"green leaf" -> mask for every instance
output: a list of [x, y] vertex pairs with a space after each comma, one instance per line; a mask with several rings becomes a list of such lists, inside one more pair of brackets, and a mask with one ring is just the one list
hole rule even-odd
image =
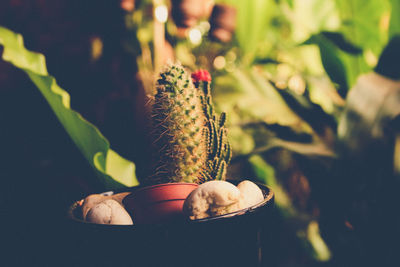
[[134, 186], [139, 184], [135, 174], [135, 164], [123, 158], [111, 149], [108, 141], [99, 131], [96, 127], [87, 121], [78, 113], [70, 108], [70, 95], [58, 85], [54, 77], [48, 74], [44, 55], [29, 51], [24, 46], [22, 36], [11, 31], [3, 27], [0, 27], [0, 44], [4, 46], [3, 59], [25, 72], [40, 91], [63, 126], [73, 141], [77, 146], [91, 165], [95, 168], [99, 177], [107, 188], [111, 189], [123, 186]]
[[324, 112], [322, 108], [318, 105], [312, 102], [303, 95], [299, 95], [289, 90], [281, 90], [279, 91], [286, 102], [291, 108], [294, 111], [312, 127], [315, 132], [323, 139], [328, 129], [331, 129], [332, 131], [336, 131], [336, 122], [332, 116]]
[[[298, 126], [301, 124], [301, 120], [287, 105], [284, 100], [272, 85], [268, 82], [266, 77], [265, 77], [254, 68], [252, 69], [236, 69], [231, 73], [229, 73], [231, 83], [230, 88], [239, 90], [243, 93], [237, 95], [231, 100], [226, 98], [229, 96], [228, 92], [220, 92], [216, 91], [216, 102], [225, 110], [230, 114], [231, 107], [224, 108], [224, 105], [230, 104], [237, 107], [236, 109], [245, 113], [246, 116], [250, 119], [260, 119], [269, 123], [277, 123], [283, 125], [294, 125]], [[215, 88], [219, 90], [219, 80], [216, 80], [216, 84]]]
[[285, 8], [283, 9], [286, 14], [287, 19], [291, 22], [292, 39], [297, 42], [301, 42], [309, 38], [310, 35], [317, 33], [323, 30], [330, 30], [328, 31], [336, 30], [339, 26], [339, 16], [334, 1], [308, 0], [307, 1], [301, 0], [294, 0], [292, 11], [289, 11]]
[[249, 153], [236, 156], [233, 160], [237, 161], [241, 159], [250, 157], [254, 155], [266, 153], [274, 149], [278, 148], [287, 150], [296, 153], [305, 157], [316, 158], [335, 158], [337, 157], [334, 151], [326, 146], [325, 144], [319, 141], [315, 141], [311, 143], [303, 143], [297, 142], [287, 141], [277, 138], [270, 138], [267, 145], [255, 149]]
[[[321, 56], [321, 60], [326, 72], [331, 80], [337, 85], [339, 94], [343, 97], [346, 96], [347, 92], [355, 83], [358, 76], [370, 70], [365, 61], [362, 54], [356, 53], [351, 54], [341, 49], [350, 50], [350, 43], [346, 41], [346, 45], [337, 38], [336, 40], [332, 40], [332, 36], [339, 36], [335, 33], [330, 33], [327, 37], [326, 32], [323, 32], [312, 36], [303, 44], [316, 44], [319, 48]], [[351, 44], [352, 52], [359, 52], [357, 47]], [[344, 40], [344, 36], [339, 38]]]
[[400, 14], [400, 1], [398, 0], [391, 0], [391, 12], [389, 28], [389, 38], [395, 35], [399, 35], [400, 33], [400, 16], [397, 14]]
[[386, 29], [381, 26], [382, 17], [388, 12], [390, 7], [387, 0], [371, 0], [367, 1], [363, 0], [336, 0], [338, 10], [343, 23], [341, 31], [345, 36], [348, 39], [354, 44], [365, 49], [371, 49], [376, 55], [379, 54], [384, 45], [387, 40], [387, 34], [385, 33]]
[[293, 216], [297, 213], [288, 194], [284, 188], [280, 183], [276, 177], [274, 168], [265, 161], [262, 157], [257, 155], [253, 155], [253, 156], [249, 158], [249, 162], [252, 169], [257, 179], [262, 182], [271, 187], [274, 193], [275, 197], [275, 203], [280, 210], [284, 215], [285, 217], [289, 217]]
[[328, 39], [321, 34], [316, 34], [318, 35], [313, 35], [310, 39], [305, 42], [305, 44], [315, 44], [319, 46], [321, 56], [321, 60], [326, 72], [331, 80], [338, 85], [340, 95], [345, 96], [349, 88], [348, 84], [346, 70], [345, 65], [343, 61], [338, 54], [338, 48]]
[[269, 22], [271, 21], [275, 13], [276, 8], [276, 4], [271, 0], [236, 1], [230, 0], [231, 3], [234, 4], [237, 9], [237, 20], [235, 34], [237, 40], [240, 48], [241, 48], [245, 58], [244, 62], [251, 63], [256, 53], [261, 41], [265, 39]]

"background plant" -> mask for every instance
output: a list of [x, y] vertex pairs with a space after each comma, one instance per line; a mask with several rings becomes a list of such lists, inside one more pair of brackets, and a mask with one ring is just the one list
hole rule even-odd
[[[399, 5], [397, 0], [345, 1], [300, 0], [274, 1], [226, 1], [215, 3], [234, 5], [237, 11], [235, 32], [230, 43], [220, 43], [210, 33], [214, 21], [208, 21], [209, 14], [203, 14], [186, 34], [175, 27], [174, 21], [153, 16], [153, 10], [164, 5], [171, 6], [168, 2], [142, 1], [136, 3], [136, 7], [125, 14], [125, 29], [117, 39], [121, 45], [106, 49], [111, 39], [106, 25], [92, 44], [92, 51], [103, 52], [93, 54], [93, 63], [106, 59], [109, 51], [125, 51], [136, 67], [146, 93], [152, 93], [154, 75], [164, 59], [175, 58], [193, 69], [204, 67], [212, 72], [211, 91], [218, 111], [225, 111], [229, 114], [227, 121], [233, 153], [232, 165], [228, 170], [228, 178], [252, 178], [270, 185], [276, 193], [276, 202], [279, 212], [274, 239], [278, 241], [270, 259], [276, 266], [308, 266], [313, 265], [354, 266], [360, 264], [389, 264], [397, 259], [393, 244], [398, 234], [395, 191], [398, 186], [398, 174], [392, 172], [398, 162], [398, 149], [392, 140], [397, 140], [396, 119], [386, 125], [384, 139], [375, 146], [364, 144], [363, 154], [353, 150], [351, 140], [345, 138], [346, 133], [338, 134], [338, 128], [348, 112], [344, 102], [351, 87], [359, 88], [357, 77], [374, 69], [388, 78], [398, 79], [396, 59], [400, 26], [398, 18]], [[119, 138], [112, 138], [111, 143], [118, 147], [117, 151], [128, 156], [127, 147], [118, 144]], [[140, 157], [133, 158], [140, 171]], [[125, 81], [132, 73], [114, 80]], [[133, 155], [143, 153], [129, 148]], [[368, 120], [361, 112], [360, 121]], [[367, 98], [359, 94], [359, 100]], [[100, 82], [96, 88], [103, 88]]]
[[[345, 164], [346, 155], [361, 156], [352, 151], [350, 141], [337, 136], [337, 128], [342, 116], [347, 93], [356, 83], [358, 76], [373, 70], [383, 49], [398, 31], [398, 25], [395, 13], [398, 9], [397, 1], [309, 1], [220, 1], [237, 7], [236, 27], [232, 42], [224, 43], [216, 41], [208, 35], [214, 21], [207, 21], [207, 17], [198, 20], [197, 25], [189, 28], [187, 38], [178, 35], [170, 20], [166, 25], [166, 38], [175, 50], [175, 56], [188, 66], [200, 66], [210, 69], [214, 77], [212, 93], [218, 109], [227, 112], [233, 153], [232, 167], [227, 174], [229, 178], [254, 177], [272, 186], [277, 194], [276, 202], [285, 225], [279, 233], [279, 239], [286, 235], [285, 241], [293, 239], [296, 245], [288, 249], [295, 253], [296, 249], [308, 251], [308, 260], [333, 264], [350, 264], [359, 261], [368, 262], [368, 248], [359, 244], [365, 232], [353, 232], [355, 227], [346, 216], [356, 216], [356, 207], [350, 212], [343, 206], [350, 205], [361, 205], [354, 198], [366, 199], [369, 193], [357, 191], [374, 179], [372, 171], [362, 183], [357, 177], [367, 174], [365, 170], [358, 172], [356, 168], [365, 169], [360, 163], [363, 157]], [[374, 158], [372, 165], [385, 171], [385, 177], [392, 177], [390, 165], [383, 167], [378, 158]], [[342, 212], [334, 212], [333, 200], [342, 194], [346, 195], [342, 201]], [[390, 187], [390, 178], [380, 178]], [[375, 214], [365, 202], [368, 211], [363, 214]], [[286, 244], [282, 244], [281, 250], [287, 252]], [[327, 194], [330, 189], [338, 193]], [[339, 188], [339, 183], [348, 189]], [[282, 234], [289, 228], [288, 234]]]

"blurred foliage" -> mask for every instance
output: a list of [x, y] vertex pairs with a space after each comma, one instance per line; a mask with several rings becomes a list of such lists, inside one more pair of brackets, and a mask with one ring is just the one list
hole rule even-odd
[[[172, 22], [168, 20], [166, 38], [175, 50], [175, 57], [192, 69], [203, 67], [212, 71], [214, 100], [221, 111], [228, 112], [229, 133], [234, 152], [233, 164], [230, 172], [231, 178], [252, 177], [271, 186], [276, 193], [276, 203], [287, 228], [298, 240], [297, 245], [305, 251], [309, 262], [329, 262], [336, 266], [344, 266], [352, 261], [344, 264], [345, 254], [350, 259], [359, 259], [357, 253], [350, 256], [338, 248], [343, 240], [352, 240], [354, 233], [340, 232], [334, 227], [355, 227], [340, 216], [351, 216], [346, 209], [336, 214], [330, 203], [335, 194], [329, 193], [329, 187], [338, 189], [332, 179], [337, 179], [337, 172], [353, 182], [348, 182], [349, 188], [364, 187], [363, 183], [353, 179], [351, 175], [360, 175], [349, 171], [359, 166], [355, 159], [354, 165], [338, 163], [348, 160], [343, 154], [348, 144], [343, 140], [338, 150], [337, 126], [343, 115], [346, 95], [356, 83], [359, 76], [374, 69], [383, 50], [388, 42], [399, 30], [397, 15], [398, 1], [325, 0], [237, 1], [227, 0], [215, 2], [235, 6], [237, 11], [236, 27], [232, 42], [222, 43], [209, 38], [208, 30], [214, 26], [205, 18], [199, 19], [198, 24], [187, 31], [198, 30], [202, 33], [201, 42], [191, 40], [190, 34], [179, 36]], [[345, 193], [342, 201], [348, 205], [358, 205], [354, 198]], [[383, 64], [388, 72], [394, 72], [395, 63]], [[396, 42], [392, 42], [389, 59], [398, 49]], [[324, 221], [337, 215], [337, 224]], [[355, 246], [352, 251], [366, 248], [347, 241]], [[151, 47], [151, 38], [140, 45]], [[343, 169], [349, 169], [348, 173], [342, 174]]]
[[390, 38], [396, 35], [400, 34], [400, 18], [397, 16], [396, 15], [400, 10], [400, 2], [396, 0], [392, 0], [390, 1], [391, 5], [391, 12], [390, 19], [389, 32], [389, 36]]
[[123, 158], [110, 148], [110, 144], [95, 126], [86, 121], [80, 114], [70, 109], [70, 95], [60, 87], [54, 78], [48, 74], [45, 59], [42, 54], [31, 52], [24, 47], [22, 36], [11, 31], [3, 27], [0, 27], [0, 43], [4, 48], [2, 58], [25, 72], [41, 92], [64, 127], [74, 142], [88, 161], [91, 166], [95, 169], [106, 188], [111, 189], [119, 188], [123, 186], [133, 186], [138, 184], [136, 177], [134, 164]]
[[[170, 10], [174, 6], [168, 1], [137, 0], [135, 10], [125, 13], [126, 35], [123, 39], [123, 48], [136, 58], [139, 76], [147, 94], [152, 94], [155, 74], [160, 64], [168, 60], [178, 60], [191, 69], [206, 68], [212, 73], [213, 98], [219, 110], [228, 113], [229, 136], [234, 154], [228, 174], [233, 179], [249, 178], [267, 184], [274, 190], [281, 223], [274, 232], [281, 243], [271, 255], [271, 260], [278, 266], [334, 266], [384, 265], [397, 257], [389, 240], [396, 240], [400, 218], [395, 211], [397, 202], [393, 199], [399, 184], [399, 157], [398, 116], [395, 103], [381, 93], [391, 86], [383, 86], [388, 80], [381, 76], [384, 82], [373, 83], [369, 78], [360, 82], [359, 77], [373, 70], [387, 78], [400, 79], [399, 64], [400, 2], [396, 0], [240, 0], [219, 0], [214, 3], [233, 5], [237, 11], [235, 31], [231, 42], [224, 43], [209, 36], [213, 25], [207, 12], [197, 19], [197, 24], [189, 29], [178, 29], [171, 17], [164, 23], [157, 20], [153, 14], [156, 7], [166, 5]], [[379, 126], [380, 140], [372, 138], [373, 128], [366, 121]], [[368, 142], [360, 142], [361, 150], [353, 149], [357, 139], [363, 141], [365, 136]], [[383, 103], [389, 103], [389, 108], [382, 108]], [[342, 126], [349, 121], [351, 128]]]

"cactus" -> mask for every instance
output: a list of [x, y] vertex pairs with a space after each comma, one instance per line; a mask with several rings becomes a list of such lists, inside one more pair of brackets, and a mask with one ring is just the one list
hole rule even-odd
[[192, 79], [187, 71], [179, 64], [170, 64], [161, 72], [156, 86], [157, 91], [154, 100], [152, 112], [152, 120], [154, 144], [157, 157], [153, 175], [150, 176], [147, 182], [152, 184], [174, 182], [189, 182], [200, 183], [210, 180], [225, 180], [226, 170], [231, 157], [231, 151], [227, 136], [227, 131], [224, 125], [226, 118], [225, 112], [217, 117], [213, 109], [210, 88], [211, 76], [207, 71], [201, 70], [192, 74]]
[[189, 73], [179, 64], [170, 64], [161, 72], [156, 86], [157, 92], [155, 96], [152, 113], [152, 117], [154, 144], [158, 157], [153, 175], [148, 178], [152, 184], [170, 182], [192, 182], [199, 183], [202, 170], [205, 166], [207, 157], [206, 144], [204, 136], [204, 131], [206, 123], [206, 117], [204, 113], [199, 90], [195, 88], [192, 81]]
[[210, 180], [225, 180], [228, 165], [232, 155], [231, 148], [227, 136], [227, 129], [225, 128], [226, 114], [222, 113], [219, 117], [215, 114], [212, 101], [210, 85], [211, 77], [209, 73], [205, 70], [199, 70], [192, 74], [192, 77], [195, 87], [199, 89], [202, 93], [200, 97], [203, 108], [203, 111], [206, 117], [206, 126], [204, 129], [204, 138], [206, 139], [207, 151], [207, 161], [205, 166], [201, 172], [200, 182], [204, 182]]

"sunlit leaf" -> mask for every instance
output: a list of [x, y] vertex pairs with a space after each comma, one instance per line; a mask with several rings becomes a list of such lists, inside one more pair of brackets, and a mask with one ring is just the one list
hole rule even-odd
[[304, 143], [288, 141], [282, 140], [278, 138], [271, 138], [266, 146], [257, 148], [250, 153], [246, 155], [241, 155], [237, 157], [244, 158], [257, 154], [262, 154], [270, 151], [277, 148], [286, 150], [302, 155], [306, 157], [318, 157], [335, 158], [336, 156], [335, 152], [322, 143], [317, 141], [310, 143]]
[[227, 73], [226, 76], [221, 76], [216, 79], [214, 86], [215, 88], [214, 92], [215, 96], [214, 100], [220, 109], [225, 111], [229, 114], [239, 112], [242, 120], [248, 120], [255, 119], [262, 120], [268, 123], [276, 123], [282, 125], [296, 127], [305, 131], [311, 131], [310, 127], [305, 123], [291, 110], [277, 91], [256, 69], [236, 69], [231, 73]]
[[341, 31], [352, 43], [364, 49], [371, 49], [375, 54], [379, 54], [387, 40], [387, 34], [385, 33], [386, 29], [381, 25], [382, 16], [389, 11], [390, 6], [387, 0], [371, 0], [367, 1], [363, 0], [336, 0], [338, 10], [343, 23]]
[[321, 236], [319, 225], [317, 221], [311, 221], [308, 226], [307, 231], [307, 238], [311, 245], [313, 249], [313, 254], [314, 258], [320, 261], [328, 261], [331, 257], [332, 256], [330, 251], [327, 245]]
[[319, 77], [308, 76], [307, 79], [308, 86], [307, 88], [309, 95], [310, 101], [320, 106], [326, 113], [331, 114], [335, 116], [340, 112], [340, 108], [345, 105], [345, 101], [337, 92], [334, 86], [327, 77], [323, 76]]
[[105, 186], [110, 189], [123, 186], [133, 186], [138, 184], [135, 173], [135, 164], [124, 159], [111, 149], [108, 141], [99, 131], [96, 127], [87, 121], [78, 113], [70, 108], [70, 95], [58, 85], [54, 77], [48, 74], [44, 56], [42, 54], [31, 52], [24, 47], [22, 36], [11, 31], [3, 27], [0, 27], [0, 43], [4, 48], [3, 55], [3, 59], [25, 72], [40, 91], [71, 138], [83, 154], [90, 164], [94, 167]]
[[254, 57], [261, 40], [266, 39], [267, 26], [274, 14], [276, 7], [275, 2], [270, 0], [236, 1], [230, 0], [229, 2], [233, 4], [237, 9], [237, 19], [235, 35], [241, 49], [244, 54], [245, 60], [247, 63], [251, 63]]
[[[340, 48], [345, 45], [337, 39], [334, 43], [330, 38], [329, 40], [323, 32], [309, 37], [311, 38], [304, 42], [306, 44], [316, 44], [320, 48], [321, 60], [326, 72], [331, 80], [337, 85], [339, 94], [343, 97], [345, 97], [348, 91], [354, 84], [359, 75], [368, 71], [371, 69], [367, 64], [362, 54], [356, 53], [350, 54]], [[359, 52], [358, 48], [352, 44], [352, 52]], [[346, 45], [346, 50], [350, 49], [349, 45]], [[330, 33], [329, 37], [333, 37], [333, 33]]]
[[343, 96], [347, 94], [348, 88], [348, 82], [345, 65], [343, 61], [338, 54], [339, 50], [331, 41], [326, 38], [321, 34], [313, 35], [310, 39], [305, 42], [305, 44], [315, 44], [319, 46], [321, 56], [321, 60], [326, 72], [332, 81], [337, 84], [339, 92]]
[[291, 200], [285, 189], [283, 187], [279, 182], [275, 176], [275, 171], [273, 167], [269, 164], [261, 157], [257, 155], [255, 155], [251, 157], [250, 156], [249, 161], [253, 170], [257, 177], [256, 178], [260, 181], [271, 187], [274, 192], [275, 196], [275, 202], [276, 204], [286, 216], [295, 216], [296, 212], [291, 202]]
[[391, 0], [391, 12], [389, 30], [389, 38], [395, 35], [399, 35], [400, 33], [400, 15], [399, 17], [400, 11], [400, 1], [396, 0]]
[[327, 31], [325, 30], [333, 31], [338, 29], [340, 21], [338, 13], [336, 9], [335, 3], [332, 1], [310, 0], [294, 0], [294, 5], [292, 10], [286, 10], [286, 15], [291, 22], [292, 32], [292, 38], [297, 42], [301, 42], [309, 38], [310, 35], [315, 34], [321, 31]]

